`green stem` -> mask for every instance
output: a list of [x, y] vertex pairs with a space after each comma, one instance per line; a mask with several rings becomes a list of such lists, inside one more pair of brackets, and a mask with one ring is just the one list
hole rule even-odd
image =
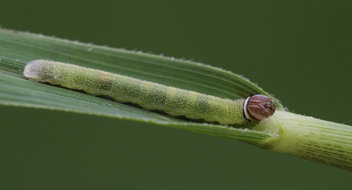
[[[293, 155], [299, 157], [329, 165], [352, 171], [352, 127], [344, 124], [339, 124], [310, 117], [299, 115], [284, 111], [278, 111], [269, 119], [273, 121], [266, 121], [260, 123], [255, 129], [257, 130], [261, 130], [275, 126], [276, 133], [278, 134], [276, 139], [272, 139], [268, 142], [257, 145], [262, 148]], [[274, 121], [278, 125], [273, 125]]]

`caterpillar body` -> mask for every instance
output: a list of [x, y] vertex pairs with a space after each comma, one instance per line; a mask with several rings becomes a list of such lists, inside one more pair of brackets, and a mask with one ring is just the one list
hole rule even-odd
[[38, 82], [48, 82], [55, 85], [60, 85], [69, 88], [83, 90], [89, 94], [94, 95], [108, 95], [118, 102], [130, 102], [135, 103], [148, 110], [161, 110], [172, 116], [176, 116], [183, 115], [191, 119], [203, 119], [209, 122], [217, 122], [224, 125], [231, 124], [244, 124], [252, 119], [259, 121], [272, 115], [275, 110], [274, 101], [269, 97], [262, 95], [255, 95], [245, 99], [230, 100], [217, 97], [196, 92], [163, 85], [133, 78], [126, 76], [65, 63], [46, 60], [35, 60], [28, 63], [25, 67], [23, 74], [30, 80]]

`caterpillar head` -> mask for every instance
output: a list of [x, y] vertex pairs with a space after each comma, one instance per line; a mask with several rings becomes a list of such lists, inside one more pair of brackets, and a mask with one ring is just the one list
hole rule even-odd
[[275, 106], [274, 101], [270, 98], [264, 95], [262, 95], [258, 94], [260, 95], [255, 95], [248, 97], [244, 103], [244, 115], [247, 120], [251, 120], [251, 119], [255, 120], [260, 121], [265, 118], [269, 117], [273, 115], [275, 111]]

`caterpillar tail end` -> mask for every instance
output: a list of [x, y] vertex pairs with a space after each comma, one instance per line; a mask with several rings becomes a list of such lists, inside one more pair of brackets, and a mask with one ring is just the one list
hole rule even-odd
[[23, 74], [24, 76], [30, 80], [35, 81], [39, 81], [39, 77], [38, 76], [41, 71], [40, 70], [42, 66], [42, 63], [46, 60], [33, 60], [35, 61], [28, 62], [24, 69]]

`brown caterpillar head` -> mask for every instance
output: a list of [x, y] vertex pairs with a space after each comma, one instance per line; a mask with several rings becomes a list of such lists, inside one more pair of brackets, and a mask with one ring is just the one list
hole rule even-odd
[[270, 98], [264, 95], [254, 95], [246, 99], [246, 101], [244, 103], [244, 115], [247, 120], [253, 119], [259, 121], [260, 121], [265, 118], [269, 117], [273, 115], [275, 111], [275, 106], [274, 101]]

